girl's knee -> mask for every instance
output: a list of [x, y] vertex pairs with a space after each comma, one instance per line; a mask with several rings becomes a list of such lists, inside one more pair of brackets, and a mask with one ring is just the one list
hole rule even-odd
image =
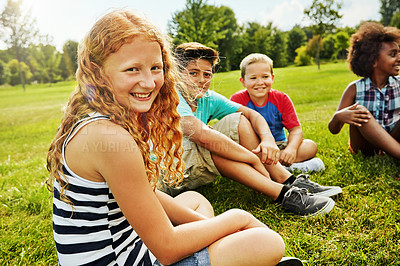
[[187, 191], [175, 197], [175, 200], [197, 212], [209, 218], [213, 217], [214, 215], [214, 211], [212, 206], [210, 202], [201, 194], [195, 191]]
[[265, 259], [269, 263], [277, 264], [281, 259], [284, 255], [285, 251], [285, 245], [284, 241], [280, 235], [276, 232], [270, 229], [259, 230], [256, 235], [252, 237], [251, 241], [253, 241], [257, 246], [264, 247], [259, 250], [258, 254], [254, 254], [254, 256], [259, 256], [260, 258]]

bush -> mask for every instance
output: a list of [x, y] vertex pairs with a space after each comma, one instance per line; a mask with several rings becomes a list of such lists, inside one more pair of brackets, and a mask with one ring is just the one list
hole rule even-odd
[[310, 65], [313, 63], [313, 59], [307, 52], [307, 48], [306, 46], [302, 46], [295, 50], [297, 54], [294, 61], [297, 66], [305, 66]]

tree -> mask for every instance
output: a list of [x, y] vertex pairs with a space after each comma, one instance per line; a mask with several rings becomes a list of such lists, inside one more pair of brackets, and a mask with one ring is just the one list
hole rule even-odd
[[10, 73], [10, 84], [13, 85], [21, 84], [21, 78], [19, 77], [23, 76], [23, 80], [28, 80], [32, 77], [32, 73], [31, 73], [29, 68], [24, 62], [20, 62], [16, 59], [12, 59], [7, 65], [8, 68]]
[[336, 41], [335, 44], [336, 53], [339, 59], [346, 59], [347, 55], [347, 49], [349, 46], [350, 45], [349, 42], [350, 37], [349, 36], [346, 32], [342, 31], [339, 31], [339, 32], [335, 34]]
[[228, 23], [218, 12], [218, 8], [206, 4], [206, 1], [200, 0], [187, 0], [185, 10], [175, 13], [172, 20], [168, 24], [168, 33], [172, 36], [174, 45], [180, 44], [186, 42], [198, 42], [210, 47], [217, 49], [217, 43], [226, 36], [228, 30], [222, 30]]
[[220, 54], [221, 58], [220, 69], [223, 71], [230, 71], [232, 68], [231, 61], [234, 54], [238, 46], [237, 38], [235, 38], [238, 34], [239, 27], [234, 13], [231, 8], [224, 6], [220, 6], [222, 7], [216, 8], [216, 12], [219, 16], [223, 17], [225, 21], [224, 26], [220, 28], [220, 31], [226, 32], [225, 37], [217, 41], [218, 50]]
[[400, 9], [400, 1], [398, 0], [381, 0], [381, 4], [380, 11], [381, 17], [382, 15], [381, 23], [386, 26], [389, 25], [394, 14], [398, 12]]
[[321, 46], [322, 48], [323, 46], [323, 39], [318, 36], [315, 36], [308, 40], [306, 47], [306, 53], [312, 57], [317, 54], [318, 48], [322, 52]]
[[[35, 24], [35, 20], [31, 19], [30, 14], [23, 14], [22, 9], [21, 11], [22, 0], [8, 0], [4, 10], [0, 15], [0, 23], [2, 30], [2, 36], [5, 42], [11, 49], [14, 53], [17, 60], [21, 63], [26, 60], [26, 56], [24, 53], [27, 47], [31, 44], [38, 34]], [[21, 68], [22, 64], [18, 64], [19, 70], [19, 74], [20, 82], [23, 87], [24, 92], [25, 90], [25, 81], [24, 72]]]
[[59, 65], [59, 61], [61, 60], [61, 55], [56, 49], [53, 45], [47, 44], [42, 44], [41, 44], [30, 47], [30, 54], [28, 59], [28, 63], [33, 74], [33, 79], [41, 83], [54, 83], [61, 80]]
[[391, 20], [390, 25], [391, 26], [395, 27], [400, 28], [400, 9], [398, 12], [393, 15]]
[[271, 41], [270, 45], [270, 49], [268, 52], [269, 56], [270, 56], [274, 63], [274, 67], [282, 67], [287, 66], [288, 61], [287, 60], [287, 43], [285, 34], [281, 31], [274, 27], [272, 31]]
[[284, 33], [277, 28], [272, 25], [272, 21], [265, 26], [255, 22], [251, 22], [241, 29], [241, 34], [237, 36], [238, 44], [240, 44], [241, 49], [237, 49], [235, 55], [234, 60], [237, 66], [239, 66], [240, 61], [246, 56], [252, 53], [260, 53], [268, 55], [274, 62], [274, 66], [281, 67], [287, 65], [286, 50], [286, 37]]
[[7, 83], [10, 75], [9, 70], [7, 65], [4, 61], [0, 60], [0, 85]]
[[306, 34], [299, 26], [295, 26], [288, 32], [287, 45], [287, 55], [289, 62], [294, 62], [294, 60], [296, 56], [296, 49], [304, 45], [306, 41]]
[[319, 70], [320, 68], [320, 44], [324, 34], [328, 32], [332, 32], [332, 30], [336, 28], [336, 22], [343, 16], [338, 12], [341, 8], [341, 4], [333, 0], [313, 0], [312, 5], [308, 8], [304, 10], [304, 14], [310, 19], [311, 23], [310, 27], [312, 28], [314, 34], [321, 40], [317, 42], [317, 46], [316, 59]]
[[77, 69], [77, 57], [78, 43], [74, 41], [70, 40], [63, 45], [63, 59], [62, 57], [63, 63], [61, 64], [64, 64], [68, 74], [67, 75], [67, 79], [68, 77], [72, 77], [74, 76]]
[[337, 58], [336, 57], [336, 50], [335, 46], [336, 42], [336, 39], [334, 34], [327, 34], [323, 39], [321, 48], [320, 57], [321, 59], [325, 59], [329, 60]]
[[304, 66], [312, 64], [312, 58], [307, 52], [307, 46], [302, 46], [296, 49], [296, 51], [297, 55], [294, 61], [296, 65], [300, 66]]

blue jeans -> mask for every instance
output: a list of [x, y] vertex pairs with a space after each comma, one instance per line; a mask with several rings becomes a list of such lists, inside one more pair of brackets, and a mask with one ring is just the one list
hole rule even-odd
[[[172, 266], [210, 266], [210, 262], [209, 258], [208, 247], [205, 248], [195, 253], [191, 256], [186, 258], [171, 265]], [[163, 266], [158, 261], [157, 259], [153, 265], [154, 266]]]

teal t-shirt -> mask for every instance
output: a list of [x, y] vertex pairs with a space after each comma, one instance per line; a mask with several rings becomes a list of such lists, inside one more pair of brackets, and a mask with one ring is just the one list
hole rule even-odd
[[192, 111], [189, 105], [186, 101], [182, 96], [180, 92], [178, 92], [180, 98], [180, 102], [177, 109], [181, 117], [188, 116], [193, 116], [197, 118], [206, 124], [210, 121], [214, 119], [221, 119], [227, 115], [237, 112], [237, 110], [243, 105], [231, 101], [222, 95], [215, 92], [216, 91], [208, 90], [202, 98], [196, 99], [197, 103], [197, 108], [195, 112]]

